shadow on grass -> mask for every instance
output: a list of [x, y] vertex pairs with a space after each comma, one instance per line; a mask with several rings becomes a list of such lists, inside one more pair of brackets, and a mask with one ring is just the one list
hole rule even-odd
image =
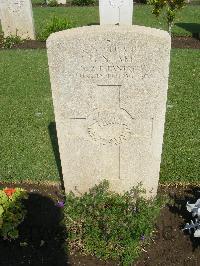
[[[188, 212], [186, 207], [186, 203], [188, 202], [191, 203], [195, 203], [200, 197], [200, 188], [198, 187], [192, 187], [188, 189], [185, 189], [185, 193], [181, 196], [174, 195], [170, 195], [174, 202], [174, 205], [170, 205], [169, 208], [170, 212], [174, 213], [172, 214], [177, 214], [183, 218], [184, 219], [184, 223], [180, 226], [180, 230], [183, 229], [186, 224], [191, 222], [191, 220], [195, 221], [195, 217], [192, 217], [192, 213]], [[192, 244], [193, 251], [199, 247], [200, 247], [200, 243], [199, 238], [195, 238], [194, 235], [194, 231], [191, 230], [190, 239], [190, 240]], [[182, 233], [187, 235], [189, 234], [188, 230], [186, 230]]]
[[100, 23], [93, 22], [95, 23], [91, 23], [87, 24], [87, 26], [100, 25]]
[[56, 123], [55, 122], [51, 122], [48, 127], [49, 134], [51, 142], [54, 155], [56, 162], [57, 168], [58, 170], [61, 183], [61, 187], [63, 191], [64, 189], [64, 182], [62, 173], [62, 169], [60, 157], [58, 142], [56, 127]]
[[198, 23], [176, 23], [175, 25], [181, 28], [182, 28], [187, 31], [191, 32], [193, 37], [199, 39], [200, 37], [200, 24]]
[[31, 265], [38, 266], [43, 265], [54, 266], [62, 266], [67, 265], [67, 260], [68, 260], [66, 247], [64, 247], [66, 236], [66, 230], [64, 226], [61, 222], [63, 218], [62, 208], [57, 207], [52, 199], [41, 194], [31, 193], [25, 203], [27, 211], [27, 215], [24, 221], [19, 228], [19, 238], [10, 242], [0, 239], [0, 266], [6, 266]]

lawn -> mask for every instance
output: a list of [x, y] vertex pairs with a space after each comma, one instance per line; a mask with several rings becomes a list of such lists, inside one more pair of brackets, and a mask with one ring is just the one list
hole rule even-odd
[[1, 133], [1, 137], [0, 148], [1, 152], [0, 167], [0, 175], [4, 180], [8, 178], [15, 180], [26, 179], [32, 180], [49, 179], [58, 179], [58, 174], [52, 150], [51, 142], [48, 132], [48, 125], [54, 120], [51, 95], [46, 53], [45, 51], [24, 51], [1, 51], [0, 54], [0, 80], [1, 108], [0, 113], [1, 119], [0, 123]]
[[32, 4], [41, 4], [41, 5], [46, 3], [46, 1], [44, 0], [32, 0], [32, 2], [31, 0]]
[[[33, 7], [33, 12], [37, 38], [39, 39], [44, 29], [47, 24], [54, 16], [61, 17], [66, 17], [69, 21], [73, 23], [75, 27], [83, 26], [88, 25], [99, 24], [99, 13], [98, 6], [90, 7], [40, 7], [36, 6], [38, 7]], [[200, 17], [200, 5], [188, 5], [177, 13], [177, 16], [175, 21], [175, 25], [172, 30], [172, 36], [192, 36], [192, 32], [200, 31], [200, 23], [199, 25]], [[162, 16], [158, 19], [151, 13], [152, 7], [148, 5], [135, 5], [133, 15], [133, 24], [141, 25], [146, 26], [167, 30], [167, 26], [163, 17]], [[34, 0], [33, 3], [40, 3], [42, 0]]]
[[161, 181], [175, 182], [177, 181], [186, 182], [199, 181], [200, 175], [200, 131], [199, 127], [200, 123], [200, 112], [199, 108], [200, 104], [200, 92], [199, 88], [200, 82], [200, 66], [198, 58], [200, 58], [200, 50], [173, 49], [171, 56], [171, 63], [169, 84], [168, 99], [165, 129], [165, 134], [161, 170], [160, 174], [161, 176]]
[[[68, 18], [72, 22], [77, 26], [89, 25], [94, 24], [99, 24], [99, 14], [98, 7], [70, 7], [66, 8], [60, 7], [49, 7], [45, 8], [35, 7], [33, 9], [36, 30], [37, 36], [40, 36], [45, 26], [48, 22], [53, 16], [64, 17]], [[147, 5], [135, 5], [134, 8], [133, 23], [135, 24], [147, 26], [154, 27], [162, 29], [166, 29], [166, 24], [162, 17], [158, 20], [151, 12], [151, 7]], [[196, 24], [196, 28], [200, 19], [200, 6], [186, 6], [183, 10], [178, 13], [175, 23], [187, 23], [187, 25], [192, 25]], [[183, 36], [190, 36], [192, 35], [191, 31], [186, 30], [179, 26], [175, 25], [172, 31], [173, 35]]]
[[[0, 119], [1, 137], [0, 148], [1, 152], [0, 157], [0, 176], [3, 181], [9, 180], [16, 181], [25, 180], [42, 181], [46, 180], [51, 181], [59, 181], [59, 175], [51, 141], [53, 139], [55, 150], [55, 133], [53, 133], [53, 126], [54, 119], [49, 77], [46, 52], [45, 50], [5, 50], [0, 52], [0, 92], [1, 98]], [[199, 116], [199, 101], [200, 97], [199, 84], [200, 77], [199, 64], [200, 50], [173, 49], [171, 59], [171, 69], [169, 87], [165, 134], [161, 170], [161, 182], [181, 181], [182, 182], [197, 181], [199, 178], [199, 168], [200, 162], [199, 141], [200, 137], [199, 126], [200, 121]]]

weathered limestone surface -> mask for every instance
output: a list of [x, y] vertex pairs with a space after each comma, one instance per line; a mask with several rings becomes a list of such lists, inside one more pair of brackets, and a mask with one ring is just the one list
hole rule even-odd
[[58, 139], [64, 180], [66, 192], [73, 191], [85, 192], [90, 187], [104, 179], [109, 180], [113, 190], [120, 192], [127, 190], [141, 181], [146, 189], [148, 195], [155, 196], [157, 189], [161, 157], [167, 96], [171, 41], [168, 33], [160, 30], [138, 26], [93, 26], [73, 29], [52, 34], [47, 41], [49, 66]]
[[132, 25], [133, 5], [133, 0], [99, 0], [99, 5], [100, 21], [100, 25], [117, 25], [115, 24], [124, 25]]
[[4, 32], [5, 36], [14, 35], [18, 34], [17, 35], [24, 39], [35, 39], [35, 34], [33, 18], [32, 11], [32, 5], [31, 0], [0, 0], [0, 15], [3, 32]]

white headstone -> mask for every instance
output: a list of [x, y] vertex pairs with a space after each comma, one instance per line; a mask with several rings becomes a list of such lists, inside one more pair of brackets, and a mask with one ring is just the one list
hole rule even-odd
[[31, 0], [0, 0], [0, 8], [2, 29], [4, 33], [5, 36], [16, 35], [17, 35], [24, 39], [35, 39], [35, 34], [33, 18], [32, 11], [32, 5]]
[[66, 192], [73, 191], [85, 192], [90, 187], [104, 179], [109, 180], [113, 190], [120, 192], [128, 190], [141, 181], [149, 194], [155, 195], [157, 190], [161, 157], [167, 95], [171, 39], [167, 32], [156, 29], [137, 26], [93, 26], [67, 30], [51, 35], [47, 41], [49, 67], [60, 155]]
[[99, 5], [100, 21], [100, 25], [110, 25], [108, 24], [117, 25], [115, 24], [124, 25], [132, 25], [133, 4], [133, 0], [99, 0]]
[[57, 0], [58, 2], [58, 4], [66, 4], [66, 0]]
[[[66, 0], [56, 0], [58, 4], [66, 4]], [[46, 0], [46, 2], [48, 5], [51, 1], [52, 0]]]

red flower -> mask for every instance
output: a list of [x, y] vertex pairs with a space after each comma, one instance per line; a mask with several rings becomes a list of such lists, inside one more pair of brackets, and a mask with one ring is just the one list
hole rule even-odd
[[8, 197], [11, 197], [13, 193], [17, 192], [16, 191], [16, 189], [10, 188], [6, 188], [2, 191], [4, 191]]

